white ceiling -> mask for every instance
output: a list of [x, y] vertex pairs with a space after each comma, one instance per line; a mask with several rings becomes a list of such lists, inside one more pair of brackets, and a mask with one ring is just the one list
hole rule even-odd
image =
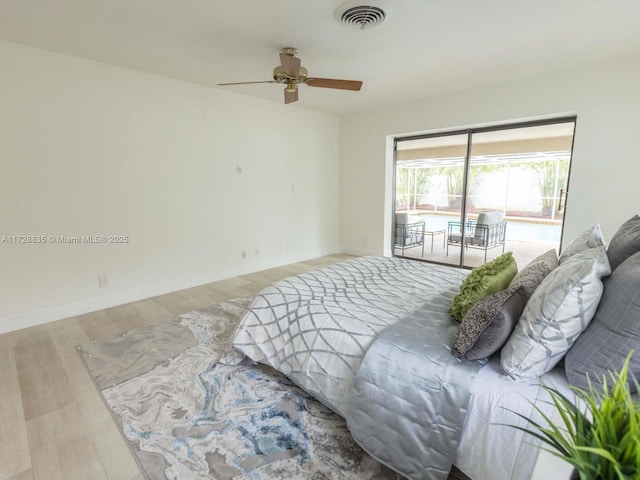
[[[270, 80], [272, 68], [279, 63], [278, 50], [285, 46], [295, 46], [310, 76], [364, 80], [363, 90], [358, 93], [302, 86], [298, 105], [327, 112], [344, 113], [370, 109], [587, 64], [640, 53], [640, 0], [385, 0], [392, 10], [390, 18], [378, 27], [365, 31], [351, 30], [336, 23], [332, 13], [344, 1], [334, 0], [0, 0], [0, 39], [20, 43], [206, 85], [237, 81]], [[218, 88], [282, 102], [282, 85], [267, 84]]]

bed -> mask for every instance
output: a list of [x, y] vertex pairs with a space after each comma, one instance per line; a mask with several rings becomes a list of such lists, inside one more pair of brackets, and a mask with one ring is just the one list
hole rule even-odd
[[[253, 360], [272, 366], [345, 418], [354, 438], [373, 457], [407, 477], [417, 479], [446, 479], [453, 464], [474, 480], [527, 479], [531, 477], [539, 450], [531, 439], [515, 429], [497, 425], [501, 423], [516, 424], [519, 420], [509, 409], [534, 418], [535, 412], [528, 399], [536, 399], [543, 409], [552, 410], [543, 401], [547, 396], [537, 381], [517, 382], [503, 376], [497, 362], [462, 362], [449, 354], [458, 326], [447, 316], [447, 308], [469, 271], [397, 258], [361, 257], [277, 282], [257, 295], [234, 335], [234, 348]], [[546, 381], [565, 391], [567, 384], [563, 371], [553, 371], [545, 375]]]

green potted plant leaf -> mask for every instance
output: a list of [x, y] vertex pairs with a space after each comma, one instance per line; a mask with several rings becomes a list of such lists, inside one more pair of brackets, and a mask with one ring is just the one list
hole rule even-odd
[[[574, 466], [572, 479], [589, 480], [640, 480], [640, 404], [635, 402], [630, 391], [628, 381], [628, 372], [631, 353], [618, 373], [610, 373], [610, 383], [604, 375], [601, 389], [590, 383], [588, 391], [572, 387], [576, 397], [573, 401], [556, 389], [543, 384], [543, 387], [548, 393], [560, 419], [560, 425], [554, 424], [549, 416], [534, 404], [533, 406], [546, 422], [547, 427], [517, 412], [513, 412], [528, 423], [528, 427], [508, 425], [531, 435], [550, 447], [544, 449]], [[639, 393], [638, 381], [633, 379]]]

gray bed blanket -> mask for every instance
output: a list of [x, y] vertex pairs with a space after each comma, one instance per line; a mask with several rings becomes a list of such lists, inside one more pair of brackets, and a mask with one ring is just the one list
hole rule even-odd
[[472, 384], [482, 365], [477, 362], [460, 362], [449, 353], [457, 331], [457, 325], [446, 315], [457, 287], [437, 295], [399, 322], [383, 330], [368, 349], [356, 377], [346, 416], [348, 426], [354, 438], [365, 450], [381, 462], [412, 479], [445, 480], [452, 466], [463, 425]]

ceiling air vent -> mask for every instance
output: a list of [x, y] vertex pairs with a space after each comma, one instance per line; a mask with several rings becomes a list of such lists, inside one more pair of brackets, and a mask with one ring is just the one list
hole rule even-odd
[[341, 24], [353, 29], [364, 30], [377, 26], [384, 22], [389, 17], [389, 10], [375, 5], [362, 5], [351, 3], [339, 7], [335, 13], [336, 20]]

